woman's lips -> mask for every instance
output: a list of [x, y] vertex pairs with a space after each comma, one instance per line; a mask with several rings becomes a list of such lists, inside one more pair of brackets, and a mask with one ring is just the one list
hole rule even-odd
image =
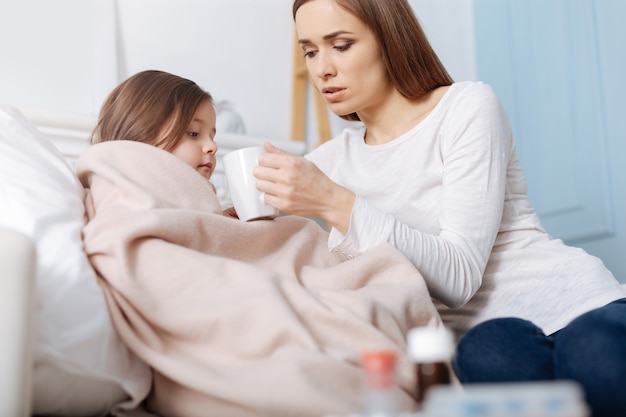
[[325, 98], [328, 102], [335, 102], [341, 100], [345, 94], [346, 89], [345, 88], [335, 87], [327, 87], [322, 90], [322, 93]]

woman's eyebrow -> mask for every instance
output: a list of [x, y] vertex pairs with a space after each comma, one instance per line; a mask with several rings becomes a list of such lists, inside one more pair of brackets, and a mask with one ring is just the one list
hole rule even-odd
[[[347, 34], [351, 34], [351, 32], [347, 31], [341, 30], [339, 31], [333, 32], [323, 36], [322, 39], [325, 40], [332, 39], [341, 35]], [[298, 42], [300, 44], [307, 44], [312, 42], [308, 39], [299, 39]]]

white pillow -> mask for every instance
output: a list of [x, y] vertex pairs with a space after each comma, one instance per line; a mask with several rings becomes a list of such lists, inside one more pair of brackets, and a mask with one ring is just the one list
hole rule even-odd
[[9, 106], [0, 106], [0, 225], [20, 231], [34, 239], [37, 251], [37, 327], [35, 331], [35, 353], [33, 413], [38, 414], [72, 416], [104, 415], [113, 406], [130, 398], [144, 398], [151, 386], [151, 374], [149, 368], [129, 351], [113, 328], [102, 292], [82, 247], [81, 232], [84, 219], [83, 191], [73, 171], [53, 144], [15, 109]]

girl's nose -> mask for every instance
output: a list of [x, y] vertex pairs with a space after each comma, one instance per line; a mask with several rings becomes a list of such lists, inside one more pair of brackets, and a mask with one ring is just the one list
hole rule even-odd
[[203, 146], [203, 152], [206, 153], [210, 154], [214, 154], [217, 152], [218, 148], [214, 141], [212, 139], [208, 139]]

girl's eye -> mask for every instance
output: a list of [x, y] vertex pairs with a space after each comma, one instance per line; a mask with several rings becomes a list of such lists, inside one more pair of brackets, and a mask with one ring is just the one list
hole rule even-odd
[[317, 51], [311, 50], [305, 50], [304, 53], [304, 57], [307, 58], [311, 58], [315, 56], [316, 52]]
[[190, 131], [186, 133], [188, 134], [188, 135], [192, 137], [194, 137], [194, 138], [199, 136], [199, 133], [197, 132]]

